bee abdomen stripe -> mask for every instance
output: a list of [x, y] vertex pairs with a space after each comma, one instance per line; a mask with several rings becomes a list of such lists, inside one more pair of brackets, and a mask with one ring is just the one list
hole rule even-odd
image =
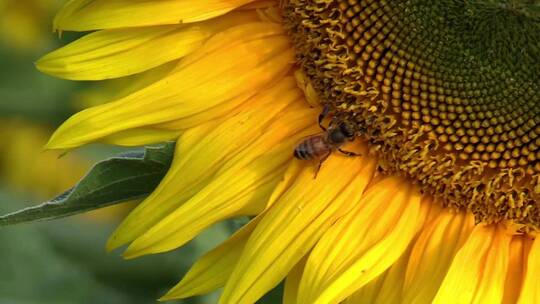
[[308, 146], [307, 142], [303, 142], [296, 148], [295, 153], [297, 154], [297, 158], [304, 160], [306, 160], [310, 158], [310, 154], [308, 150], [309, 148], [309, 144]]

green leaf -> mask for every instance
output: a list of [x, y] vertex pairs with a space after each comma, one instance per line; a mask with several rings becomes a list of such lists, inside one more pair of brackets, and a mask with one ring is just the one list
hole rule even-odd
[[170, 142], [156, 147], [148, 147], [143, 151], [129, 152], [97, 163], [81, 181], [71, 189], [51, 200], [42, 204], [17, 211], [0, 217], [0, 226], [4, 226], [27, 222], [60, 218], [116, 204], [143, 197], [152, 192], [164, 176], [170, 166], [174, 150], [174, 143]]

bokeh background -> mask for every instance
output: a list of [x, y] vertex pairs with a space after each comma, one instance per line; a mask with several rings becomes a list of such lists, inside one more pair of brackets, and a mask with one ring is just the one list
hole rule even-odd
[[[55, 10], [62, 4], [63, 0], [0, 0], [0, 215], [48, 200], [70, 188], [96, 161], [126, 151], [122, 148], [100, 145], [94, 145], [71, 152], [61, 157], [59, 152], [43, 151], [43, 146], [54, 129], [72, 113], [93, 103], [100, 102], [115, 94], [115, 83], [88, 83], [59, 80], [39, 73], [32, 63], [47, 52], [76, 38], [81, 34], [65, 33], [60, 37], [50, 29]], [[196, 258], [216, 245], [242, 225], [242, 219], [227, 222], [213, 227], [183, 248], [170, 253], [149, 256], [130, 261], [123, 260], [118, 252], [106, 253], [104, 247], [107, 238], [121, 219], [137, 202], [111, 207], [65, 219], [0, 228], [0, 304], [95, 303], [155, 303], [157, 298], [177, 283]], [[216, 303], [218, 293], [205, 296], [173, 303]], [[260, 303], [280, 303], [280, 286], [264, 299]]]

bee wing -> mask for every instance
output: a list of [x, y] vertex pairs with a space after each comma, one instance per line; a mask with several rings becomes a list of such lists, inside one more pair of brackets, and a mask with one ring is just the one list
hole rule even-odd
[[319, 132], [321, 133], [317, 133], [301, 137], [298, 141], [298, 143], [301, 143], [307, 140], [308, 139], [312, 138], [316, 136], [326, 136], [326, 132]]

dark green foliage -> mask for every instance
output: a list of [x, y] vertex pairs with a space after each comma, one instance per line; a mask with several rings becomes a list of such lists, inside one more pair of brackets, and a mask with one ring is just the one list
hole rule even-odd
[[153, 191], [166, 173], [171, 163], [174, 150], [174, 143], [167, 143], [158, 147], [149, 147], [143, 152], [136, 152], [128, 153], [102, 161], [95, 165], [85, 177], [73, 188], [53, 199], [37, 206], [31, 207], [9, 214], [0, 217], [0, 226], [9, 225], [26, 222], [54, 219], [76, 214], [143, 197]]

